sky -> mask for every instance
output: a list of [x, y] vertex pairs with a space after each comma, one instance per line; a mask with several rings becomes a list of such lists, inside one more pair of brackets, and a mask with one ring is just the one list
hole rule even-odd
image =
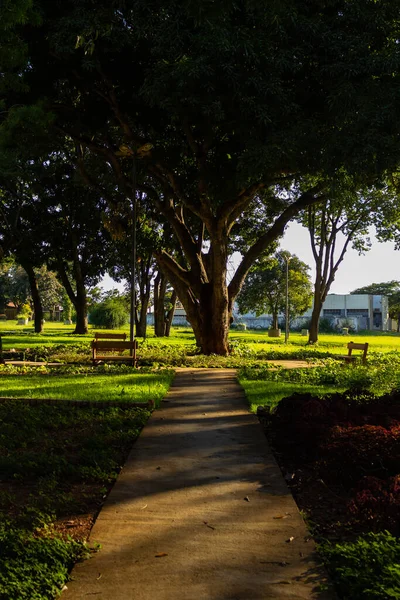
[[[363, 255], [350, 248], [347, 252], [338, 270], [336, 278], [332, 285], [329, 293], [342, 294], [347, 294], [357, 288], [374, 283], [379, 283], [394, 280], [400, 280], [400, 251], [394, 249], [394, 242], [379, 243], [371, 231], [372, 248]], [[287, 250], [292, 254], [296, 254], [298, 258], [310, 266], [310, 272], [313, 282], [315, 271], [308, 231], [297, 223], [291, 223], [288, 227], [280, 245], [282, 249]], [[115, 288], [123, 292], [123, 284], [118, 284], [106, 275], [101, 284], [104, 290]]]
[[[332, 285], [329, 293], [342, 294], [347, 294], [357, 288], [366, 286], [372, 283], [380, 283], [395, 280], [400, 280], [400, 251], [396, 250], [392, 242], [378, 243], [371, 229], [370, 235], [372, 243], [371, 249], [363, 255], [359, 255], [357, 251], [349, 248], [338, 270], [336, 278]], [[310, 272], [313, 280], [315, 271], [308, 230], [296, 223], [290, 223], [280, 244], [282, 249], [289, 251], [311, 267]]]

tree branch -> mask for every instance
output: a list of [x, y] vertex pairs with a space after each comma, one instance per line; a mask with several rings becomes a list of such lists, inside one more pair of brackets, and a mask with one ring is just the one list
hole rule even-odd
[[311, 205], [321, 202], [325, 199], [324, 195], [316, 195], [322, 191], [323, 185], [321, 184], [309, 190], [301, 195], [301, 197], [285, 209], [266, 233], [260, 237], [257, 241], [246, 253], [228, 287], [229, 297], [231, 299], [235, 298], [239, 292], [242, 284], [251, 266], [264, 250], [273, 242], [284, 233], [284, 230], [288, 222], [302, 210]]

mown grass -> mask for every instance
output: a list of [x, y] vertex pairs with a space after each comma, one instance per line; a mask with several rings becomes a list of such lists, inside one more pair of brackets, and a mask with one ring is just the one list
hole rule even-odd
[[[49, 369], [45, 369], [43, 374], [37, 374], [32, 368], [22, 376], [19, 370], [15, 368], [15, 374], [2, 374], [0, 369], [0, 396], [16, 398], [59, 399], [65, 400], [115, 402], [146, 402], [150, 400], [157, 406], [167, 392], [173, 378], [173, 370], [160, 370], [156, 372], [136, 371], [128, 367], [121, 366], [117, 368], [95, 370], [90, 368], [85, 372], [78, 374], [66, 374]], [[8, 373], [12, 372], [12, 368], [6, 367]]]
[[[124, 365], [104, 365], [97, 368], [85, 366], [50, 367], [0, 366], [0, 396], [17, 398], [0, 402], [0, 600], [49, 600], [58, 597], [74, 563], [90, 553], [83, 539], [70, 539], [64, 532], [72, 533], [72, 529], [65, 530], [64, 521], [75, 522], [87, 513], [96, 514], [150, 413], [146, 408], [129, 408], [129, 402], [154, 402], [156, 406], [166, 394], [174, 374], [171, 370], [136, 370]], [[20, 401], [26, 398], [96, 401], [116, 404], [99, 408], [64, 404], [39, 404], [34, 406]]]
[[239, 381], [245, 392], [250, 408], [251, 412], [256, 412], [258, 406], [262, 406], [267, 407], [272, 410], [283, 398], [290, 396], [294, 393], [308, 393], [320, 397], [330, 393], [334, 393], [338, 391], [344, 391], [345, 388], [339, 388], [335, 386], [304, 384], [296, 384], [288, 382], [266, 381], [257, 381], [240, 377]]
[[[400, 348], [400, 334], [389, 332], [361, 332], [347, 336], [336, 334], [321, 334], [317, 345], [307, 346], [307, 338], [298, 333], [290, 333], [289, 344], [285, 344], [283, 338], [269, 338], [267, 331], [246, 331], [240, 332], [233, 330], [229, 333], [229, 338], [234, 354], [240, 354], [246, 351], [249, 358], [260, 359], [285, 357], [310, 357], [331, 354], [343, 354], [346, 350], [346, 345], [349, 340], [355, 340], [361, 343], [368, 342], [370, 346], [370, 352], [389, 352]], [[34, 334], [32, 323], [27, 326], [16, 326], [14, 321], [0, 322], [0, 332], [5, 350], [16, 349], [36, 348], [41, 346], [89, 344], [94, 335], [96, 328], [89, 326], [89, 333], [85, 335], [77, 335], [73, 334], [74, 326], [65, 325], [58, 323], [46, 323], [42, 334]], [[145, 341], [139, 338], [140, 345], [145, 349], [155, 349], [155, 355], [160, 347], [164, 350], [177, 351], [192, 355], [196, 354], [195, 340], [192, 329], [185, 327], [172, 327], [170, 336], [166, 338], [155, 338], [153, 327], [148, 327], [147, 337]], [[114, 332], [129, 334], [128, 326]]]

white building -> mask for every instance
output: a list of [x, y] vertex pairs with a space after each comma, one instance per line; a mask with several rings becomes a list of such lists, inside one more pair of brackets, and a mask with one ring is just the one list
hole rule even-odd
[[[385, 331], [389, 330], [389, 312], [388, 297], [379, 295], [355, 294], [340, 295], [336, 294], [328, 294], [322, 308], [321, 317], [327, 317], [336, 320], [340, 327], [340, 321], [353, 321], [356, 329], [369, 330], [381, 330]], [[311, 318], [312, 308], [302, 316], [304, 317]]]
[[[328, 294], [321, 311], [321, 318], [325, 317], [331, 319], [338, 328], [350, 323], [357, 330], [379, 330], [388, 331], [391, 327], [388, 308], [388, 299], [386, 296], [361, 294], [350, 295]], [[266, 314], [256, 317], [254, 313], [249, 313], [242, 315], [237, 311], [234, 313], [235, 320], [245, 323], [250, 328], [268, 328], [271, 323], [271, 316]], [[312, 307], [307, 312], [295, 320], [294, 325], [299, 326], [306, 322], [310, 319], [312, 312]]]

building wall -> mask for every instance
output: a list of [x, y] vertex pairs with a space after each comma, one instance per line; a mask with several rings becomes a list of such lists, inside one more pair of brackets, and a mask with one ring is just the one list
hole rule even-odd
[[[331, 318], [338, 328], [345, 326], [346, 322], [350, 322], [356, 330], [389, 330], [388, 299], [386, 296], [376, 296], [364, 294], [348, 295], [329, 294], [323, 304], [321, 313], [321, 317]], [[270, 315], [263, 315], [256, 317], [254, 313], [249, 313], [242, 315], [237, 311], [234, 314], [236, 321], [240, 321], [245, 323], [252, 328], [268, 328], [272, 319]], [[312, 307], [301, 316], [297, 318], [293, 323], [294, 326], [299, 327], [310, 319], [312, 314]], [[281, 318], [285, 317], [282, 313]]]

